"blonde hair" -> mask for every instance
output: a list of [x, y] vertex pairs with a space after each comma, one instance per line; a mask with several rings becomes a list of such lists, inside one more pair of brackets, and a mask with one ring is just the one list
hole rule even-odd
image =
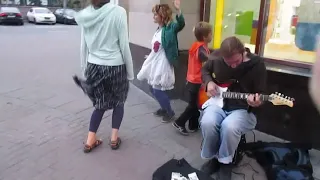
[[198, 24], [194, 27], [194, 30], [193, 28], [194, 34], [195, 36], [198, 41], [203, 41], [205, 36], [206, 38], [211, 32], [212, 34], [212, 27], [209, 23], [205, 22], [201, 21], [203, 22], [196, 23]]
[[159, 4], [155, 5], [152, 9], [152, 12], [160, 16], [162, 20], [162, 24], [163, 23], [166, 25], [170, 22], [172, 21], [172, 11], [169, 5], [167, 4]]

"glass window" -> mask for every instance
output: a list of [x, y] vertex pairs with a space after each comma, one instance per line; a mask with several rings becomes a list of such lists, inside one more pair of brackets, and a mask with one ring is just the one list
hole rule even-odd
[[0, 4], [5, 5], [23, 5], [23, 1], [21, 0], [1, 0], [0, 3]]
[[211, 1], [210, 14], [210, 23], [213, 24], [213, 30], [214, 28], [212, 45], [213, 49], [219, 48], [220, 45], [223, 39], [230, 36], [236, 36], [244, 42], [246, 47], [248, 47], [253, 53], [255, 50], [255, 46], [257, 35], [258, 24], [260, 5], [260, 0], [243, 0], [239, 1], [231, 0], [217, 0], [215, 1]]
[[66, 15], [69, 16], [74, 17], [76, 13], [77, 12], [71, 9], [66, 9], [65, 12]]
[[27, 5], [32, 6], [47, 6], [48, 4], [48, 0], [26, 0], [27, 4]]
[[44, 14], [50, 13], [52, 12], [48, 9], [44, 8], [38, 8], [34, 9], [35, 13]]
[[1, 10], [1, 12], [12, 13], [12, 12], [16, 13], [20, 13], [20, 11], [15, 7], [2, 7]]
[[307, 63], [313, 63], [315, 58], [314, 50], [316, 42], [316, 37], [320, 29], [320, 1], [314, 0], [270, 0], [269, 13], [267, 21], [267, 28], [265, 29], [264, 38], [265, 45], [262, 49], [263, 56], [269, 58], [280, 60], [290, 60]]

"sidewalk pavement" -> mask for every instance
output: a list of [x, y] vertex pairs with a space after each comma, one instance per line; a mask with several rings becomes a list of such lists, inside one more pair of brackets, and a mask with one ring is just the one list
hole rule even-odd
[[[197, 133], [186, 137], [179, 135], [170, 124], [162, 124], [159, 119], [151, 114], [158, 108], [157, 103], [149, 96], [133, 85], [131, 87], [126, 105], [124, 118], [120, 132], [123, 142], [121, 148], [117, 151], [110, 150], [108, 143], [111, 126], [111, 112], [106, 112], [98, 134], [105, 142], [100, 147], [88, 154], [82, 153], [83, 143], [87, 133], [89, 120], [92, 110], [89, 100], [74, 87], [66, 91], [62, 90], [58, 91], [44, 86], [39, 85], [32, 88], [21, 88], [6, 90], [0, 89], [0, 180], [89, 180], [96, 179], [119, 180], [151, 180], [152, 174], [156, 169], [171, 158], [185, 158], [194, 168], [199, 168], [204, 162], [200, 157], [201, 134]], [[262, 180], [266, 178], [262, 169], [251, 159], [245, 157], [239, 167], [234, 170], [233, 179], [244, 180], [243, 172], [247, 179]], [[313, 150], [311, 154], [315, 172], [314, 176], [320, 178], [320, 152]], [[267, 141], [282, 141], [268, 135], [255, 131], [255, 139]], [[176, 99], [172, 104], [177, 114], [181, 113], [186, 104]], [[247, 133], [247, 140], [253, 140], [253, 133]]]

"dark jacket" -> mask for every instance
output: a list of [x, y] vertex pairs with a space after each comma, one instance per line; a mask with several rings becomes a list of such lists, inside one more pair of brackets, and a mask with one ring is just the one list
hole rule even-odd
[[[241, 63], [238, 67], [233, 69], [227, 65], [221, 57], [217, 57], [212, 60], [208, 60], [202, 69], [202, 79], [206, 86], [211, 81], [215, 82], [216, 84], [220, 84], [232, 82], [231, 86], [227, 89], [232, 92], [249, 93], [266, 93], [266, 83], [267, 73], [265, 65], [263, 60], [261, 57], [251, 54], [247, 56], [251, 59], [249, 61]], [[230, 111], [238, 109], [248, 109], [248, 105], [246, 100], [231, 99], [225, 99], [223, 109]]]

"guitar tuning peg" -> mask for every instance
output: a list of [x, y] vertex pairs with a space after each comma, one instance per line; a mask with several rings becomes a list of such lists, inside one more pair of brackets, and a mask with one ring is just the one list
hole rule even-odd
[[285, 99], [288, 99], [288, 96], [285, 96]]

